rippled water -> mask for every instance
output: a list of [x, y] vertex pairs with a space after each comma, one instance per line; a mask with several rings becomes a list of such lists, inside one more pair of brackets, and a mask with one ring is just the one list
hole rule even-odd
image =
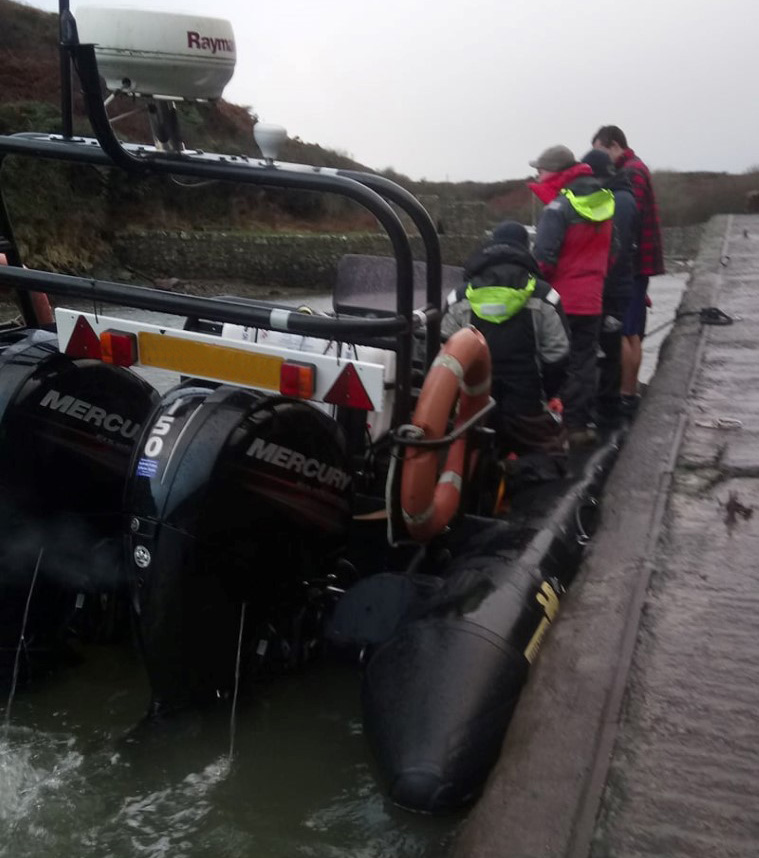
[[[139, 725], [148, 701], [147, 682], [136, 654], [128, 649], [91, 647], [81, 661], [22, 690], [14, 701], [10, 726], [0, 729], [0, 858], [293, 858], [441, 858], [453, 841], [460, 818], [434, 818], [408, 814], [387, 803], [376, 781], [361, 730], [358, 674], [346, 665], [327, 664], [256, 688], [239, 706], [234, 760], [228, 760], [230, 732], [228, 707], [152, 726]], [[654, 312], [649, 323], [652, 328], [673, 316], [686, 278], [681, 276], [658, 278], [653, 282]], [[647, 342], [642, 381], [649, 379], [663, 332]]]
[[239, 707], [235, 759], [228, 760], [229, 716], [227, 707], [155, 725], [137, 725], [148, 697], [141, 667], [131, 653], [104, 648], [88, 652], [86, 662], [21, 695], [14, 704], [14, 721], [0, 740], [0, 856], [10, 858], [61, 856], [184, 858], [240, 856], [313, 856], [317, 858], [377, 858], [390, 856], [441, 856], [455, 835], [457, 818], [438, 819], [407, 814], [388, 804], [374, 780], [361, 730], [357, 674], [346, 666], [326, 664], [260, 688]]

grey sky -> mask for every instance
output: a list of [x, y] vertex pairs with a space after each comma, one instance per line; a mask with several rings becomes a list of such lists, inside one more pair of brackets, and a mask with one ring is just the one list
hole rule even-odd
[[[229, 18], [236, 33], [238, 67], [224, 97], [253, 108], [263, 120], [284, 125], [292, 136], [341, 150], [376, 170], [390, 166], [414, 178], [487, 181], [523, 177], [531, 171], [526, 162], [548, 145], [564, 142], [580, 157], [589, 147], [591, 134], [602, 124], [615, 123], [625, 131], [631, 144], [652, 168], [740, 172], [759, 163], [759, 111], [755, 110], [759, 73], [756, 57], [759, 5], [755, 0], [582, 0], [286, 0], [164, 0], [129, 4]], [[29, 5], [57, 10], [57, 0], [36, 0]], [[103, 0], [96, 5], [119, 7], [127, 3]]]

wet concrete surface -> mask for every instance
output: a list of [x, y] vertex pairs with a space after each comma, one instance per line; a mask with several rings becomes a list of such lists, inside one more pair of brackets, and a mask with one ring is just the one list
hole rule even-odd
[[[759, 216], [728, 216], [714, 219], [707, 227], [691, 281], [680, 309], [683, 314], [664, 345], [660, 365], [610, 480], [603, 501], [603, 521], [531, 677], [506, 738], [502, 758], [452, 853], [458, 858], [500, 858], [670, 856], [742, 858], [759, 854], [759, 442]], [[715, 305], [737, 319], [726, 327], [701, 326], [697, 311]]]

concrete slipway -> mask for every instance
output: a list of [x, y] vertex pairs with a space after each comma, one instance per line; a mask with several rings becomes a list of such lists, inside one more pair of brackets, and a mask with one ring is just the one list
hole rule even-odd
[[[505, 741], [501, 760], [453, 849], [454, 858], [636, 858], [650, 855], [725, 858], [759, 855], [759, 216], [716, 217], [706, 228], [692, 278], [680, 308], [681, 316], [664, 346], [660, 366], [608, 484], [603, 501], [603, 521], [529, 681]], [[699, 309], [715, 305], [736, 318], [731, 326], [701, 325]]]

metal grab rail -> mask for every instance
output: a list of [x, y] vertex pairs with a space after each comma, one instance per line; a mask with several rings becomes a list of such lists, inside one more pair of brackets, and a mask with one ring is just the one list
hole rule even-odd
[[[128, 173], [150, 173], [184, 176], [280, 187], [287, 189], [310, 190], [335, 193], [358, 202], [377, 218], [387, 233], [392, 245], [396, 261], [398, 315], [407, 321], [405, 329], [396, 334], [397, 363], [394, 420], [399, 420], [410, 409], [411, 399], [413, 284], [413, 260], [407, 236], [398, 216], [384, 199], [365, 186], [351, 179], [324, 172], [306, 173], [279, 168], [265, 167], [221, 161], [195, 161], [192, 155], [174, 153], [170, 155], [145, 157], [139, 151], [133, 154], [123, 147], [114, 134], [102, 100], [100, 80], [94, 46], [79, 44], [73, 16], [68, 15], [65, 28], [68, 49], [79, 77], [88, 117], [101, 147], [114, 163]], [[351, 338], [351, 320], [328, 320], [333, 326], [331, 336]]]
[[[410, 217], [418, 229], [425, 248], [427, 278], [426, 305], [423, 309], [427, 325], [427, 351], [428, 365], [433, 360], [439, 349], [441, 309], [441, 252], [437, 234], [428, 213], [412, 194], [381, 176], [358, 172], [288, 163], [285, 168], [289, 174], [304, 175], [337, 175], [356, 181], [398, 206]], [[0, 135], [0, 164], [7, 155], [42, 158], [113, 169], [116, 165], [94, 138], [73, 137], [69, 138], [54, 134], [25, 132], [6, 136]], [[272, 168], [282, 175], [282, 167], [240, 155], [223, 155], [207, 153], [195, 153], [192, 157], [196, 163], [202, 165], [203, 175], [209, 165], [234, 166], [250, 170], [260, 170], [270, 180]], [[136, 158], [159, 158], [163, 155], [151, 146], [125, 143], [119, 144], [126, 153]], [[228, 181], [244, 181], [266, 184], [265, 180], [251, 180], [246, 172], [241, 180], [239, 176]]]
[[[364, 345], [377, 345], [381, 338], [405, 333], [408, 329], [408, 321], [400, 317], [368, 318], [336, 318], [301, 313], [264, 305], [259, 306], [229, 297], [211, 298], [169, 292], [152, 288], [3, 265], [0, 269], [0, 288], [13, 288], [29, 291], [43, 291], [51, 294], [180, 315], [194, 315], [223, 322], [285, 331], [327, 339], [340, 339]], [[411, 324], [419, 327], [421, 323], [414, 317]], [[388, 346], [387, 340], [382, 340], [383, 348]]]
[[417, 228], [424, 244], [426, 257], [426, 297], [427, 305], [425, 309], [427, 316], [426, 366], [429, 368], [437, 355], [440, 347], [440, 336], [442, 296], [442, 255], [437, 231], [427, 211], [413, 195], [398, 185], [382, 176], [353, 171], [339, 170], [338, 174], [357, 180], [397, 205], [410, 217]]

